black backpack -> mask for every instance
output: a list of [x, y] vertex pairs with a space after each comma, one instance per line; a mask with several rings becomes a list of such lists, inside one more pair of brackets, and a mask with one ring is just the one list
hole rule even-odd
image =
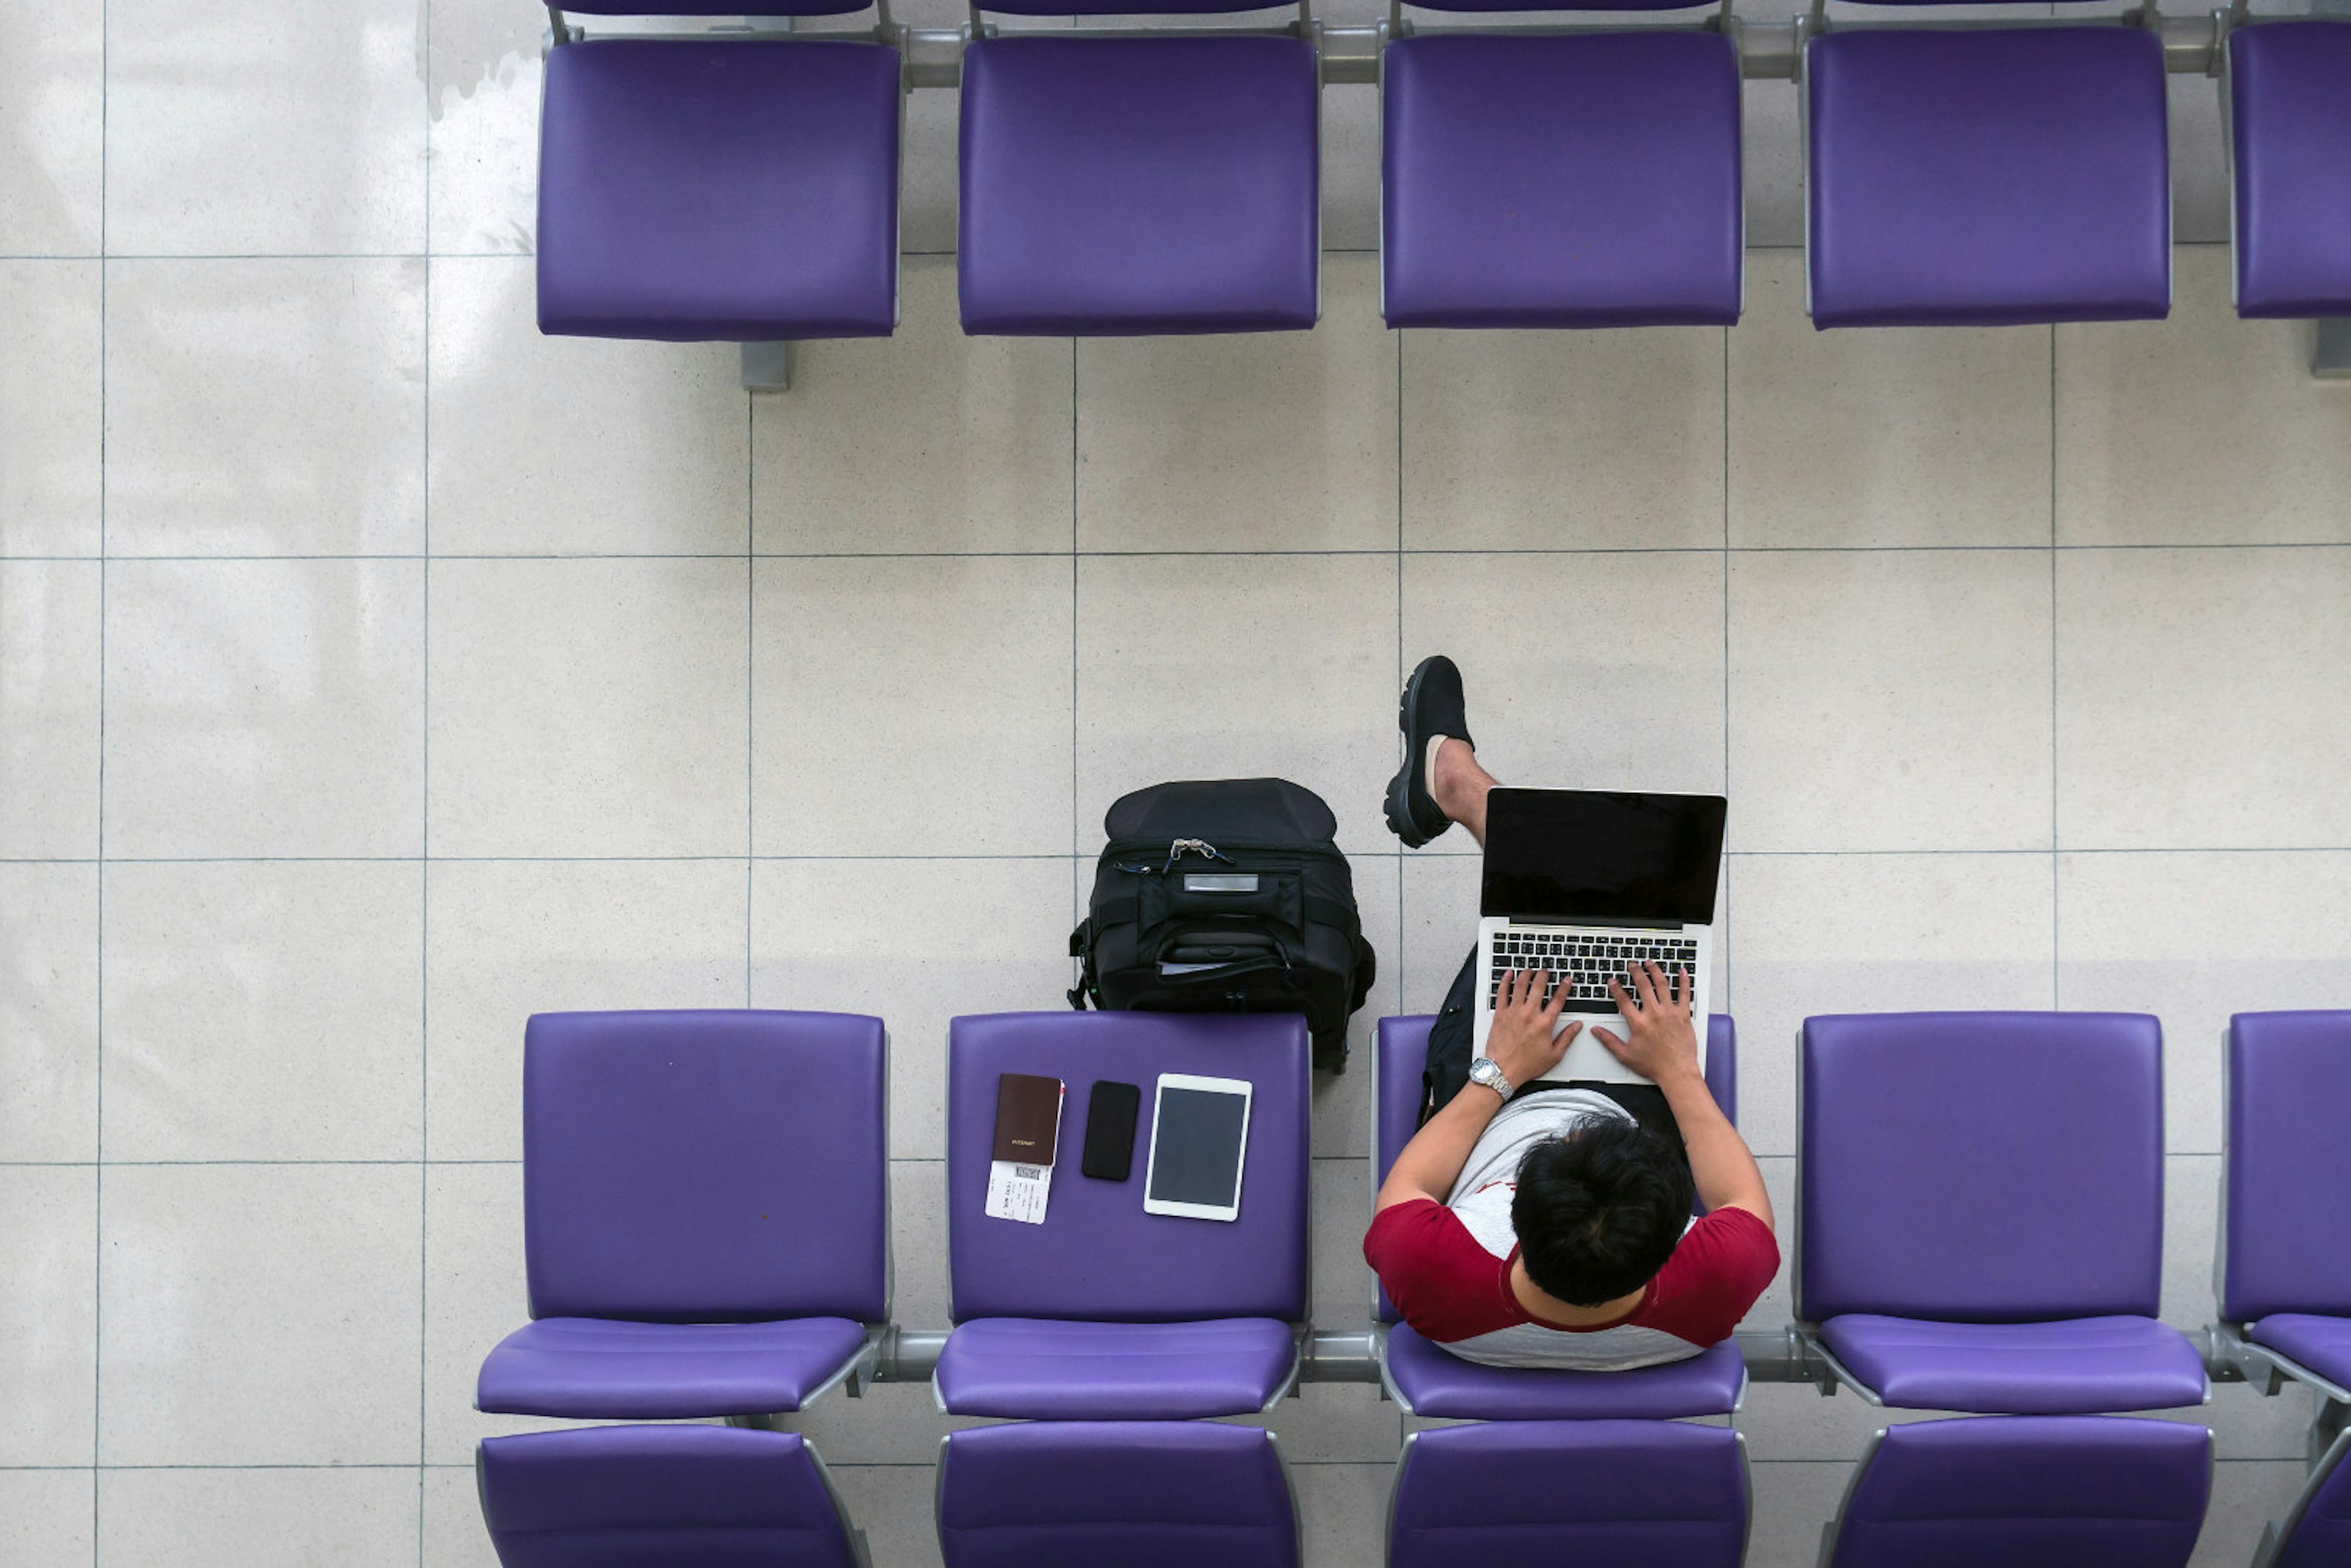
[[1339, 1072], [1347, 1060], [1347, 1021], [1367, 997], [1375, 974], [1375, 955], [1362, 933], [1348, 861], [1334, 844], [1336, 820], [1321, 797], [1284, 779], [1169, 782], [1129, 793], [1110, 807], [1089, 916], [1071, 935], [1071, 955], [1083, 961], [1080, 984], [1068, 994], [1072, 1008], [1113, 1010], [1302, 1012], [1308, 1020], [1316, 1068]]

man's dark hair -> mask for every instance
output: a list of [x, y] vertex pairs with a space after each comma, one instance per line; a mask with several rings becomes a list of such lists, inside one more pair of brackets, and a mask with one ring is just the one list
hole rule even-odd
[[1520, 1161], [1510, 1216], [1528, 1276], [1544, 1293], [1576, 1306], [1593, 1307], [1622, 1298], [1645, 1286], [1667, 1262], [1691, 1216], [1694, 1183], [1686, 1158], [1657, 1134], [1626, 1119], [1593, 1117], [1529, 1149]]

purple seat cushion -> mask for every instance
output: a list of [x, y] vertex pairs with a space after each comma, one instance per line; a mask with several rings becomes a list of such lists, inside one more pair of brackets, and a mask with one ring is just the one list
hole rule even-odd
[[2232, 29], [2227, 45], [2234, 165], [2235, 249], [2238, 309], [2243, 317], [2302, 318], [2351, 314], [2351, 26], [2339, 20], [2268, 22]]
[[975, 40], [963, 54], [958, 274], [962, 322], [968, 333], [1062, 335], [1227, 332], [1311, 328], [1319, 308], [1318, 73], [1312, 47], [1301, 39], [1271, 37], [1071, 38], [1028, 36]]
[[881, 1020], [853, 1014], [717, 1010], [538, 1014], [527, 1024], [524, 1067], [525, 1231], [532, 1315], [702, 1322], [828, 1316], [878, 1322], [887, 1315], [885, 1046]]
[[2342, 1388], [2351, 1389], [2351, 1318], [2294, 1313], [2276, 1313], [2262, 1318], [2247, 1327], [2249, 1338], [2290, 1358]]
[[600, 1427], [483, 1439], [475, 1466], [484, 1519], [502, 1568], [617, 1568], [622, 1564], [693, 1564], [708, 1568], [860, 1568], [857, 1552], [813, 1449], [797, 1434], [699, 1425]]
[[1809, 276], [1815, 326], [2008, 324], [2162, 318], [2170, 307], [2170, 237], [2166, 80], [2161, 42], [2149, 29], [2107, 26], [2026, 29], [1830, 31], [1807, 45]]
[[1431, 35], [1400, 39], [1383, 55], [1383, 273], [1384, 318], [1394, 327], [1611, 327], [1734, 323], [1741, 310], [1742, 250], [1740, 68], [1734, 45], [1720, 32], [1662, 31], [1573, 36]]
[[1165, 1323], [1094, 1322], [1006, 1318], [971, 1321], [954, 1330], [936, 1366], [935, 1385], [946, 1411], [958, 1415], [1056, 1420], [1164, 1420], [1251, 1414], [1263, 1410], [1290, 1380], [1297, 1361], [1295, 1337], [1288, 1324], [1266, 1318]]
[[1855, 1313], [1822, 1323], [1821, 1337], [1846, 1367], [1891, 1407], [2005, 1415], [2078, 1415], [2178, 1408], [2200, 1405], [2209, 1390], [2203, 1364], [2193, 1346], [2177, 1331], [2149, 1318], [2117, 1316], [2031, 1323], [1943, 1323]]
[[476, 1407], [486, 1412], [598, 1419], [681, 1419], [799, 1410], [810, 1394], [840, 1372], [861, 1351], [865, 1333], [856, 1322], [829, 1317], [771, 1322], [679, 1324], [566, 1318], [541, 1319], [508, 1335], [486, 1358], [477, 1381]]
[[[960, 1017], [951, 1021], [948, 1048], [947, 1213], [952, 1319], [1022, 1318], [1174, 1322], [1245, 1317], [1302, 1322], [1308, 1312], [1309, 1040], [1301, 1016], [1066, 1011]], [[1152, 1133], [1156, 1077], [1165, 1072], [1247, 1079], [1253, 1086], [1238, 1220], [1228, 1223], [1144, 1213], [1142, 1191]], [[999, 1076], [1008, 1071], [1058, 1077], [1066, 1084], [1057, 1165], [1044, 1223], [1033, 1225], [984, 1216]], [[1138, 1084], [1143, 1100], [1134, 1132], [1134, 1174], [1126, 1183], [1087, 1179], [1078, 1171], [1092, 1082], [1105, 1079]]]
[[2212, 1434], [2200, 1425], [2111, 1417], [1994, 1417], [1895, 1424], [1876, 1443], [1852, 1489], [1838, 1523], [1829, 1568], [2080, 1568], [2092, 1564], [2152, 1568], [2184, 1568], [2199, 1537], [2210, 1491]]
[[1421, 1430], [1410, 1438], [1399, 1467], [1391, 1511], [1388, 1568], [1458, 1568], [1483, 1564], [1617, 1564], [1645, 1568], [1737, 1568], [1742, 1558], [1750, 1506], [1740, 1435], [1728, 1427], [1656, 1421], [1513, 1421]]
[[1668, 1419], [1729, 1414], [1738, 1406], [1746, 1381], [1743, 1359], [1735, 1343], [1726, 1342], [1683, 1361], [1631, 1371], [1531, 1370], [1490, 1367], [1462, 1360], [1400, 1322], [1389, 1331], [1385, 1352], [1390, 1377], [1410, 1413], [1426, 1417], [1508, 1420]]
[[2351, 1317], [2351, 1217], [2341, 1198], [2351, 1186], [2351, 1140], [2343, 1136], [2345, 1109], [2351, 1106], [2351, 1011], [2289, 1011], [2240, 1014], [2232, 1018], [2227, 1044], [2223, 1252], [2220, 1281], [2220, 1315], [2232, 1323], [2289, 1312]]
[[936, 1495], [939, 1541], [946, 1568], [1297, 1568], [1297, 1515], [1270, 1434], [1257, 1427], [1206, 1422], [1055, 1422], [983, 1427], [949, 1433], [939, 1460]]
[[2163, 1084], [2160, 1027], [2151, 1016], [2095, 1013], [1981, 1012], [1857, 1015], [1808, 1018], [1802, 1030], [1797, 1317], [1810, 1322], [1856, 1312], [1928, 1320], [2022, 1322], [2109, 1315], [2156, 1316], [2161, 1286], [2163, 1218]]
[[607, 40], [559, 46], [547, 58], [542, 112], [538, 245], [538, 319], [545, 333], [683, 340], [745, 340], [888, 335], [896, 311], [900, 57], [894, 47], [854, 42], [687, 42]]

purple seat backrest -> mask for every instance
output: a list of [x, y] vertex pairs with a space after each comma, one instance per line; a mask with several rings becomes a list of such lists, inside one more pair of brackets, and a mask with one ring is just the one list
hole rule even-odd
[[682, 1322], [758, 1321], [823, 1314], [878, 1322], [887, 1317], [886, 1051], [882, 1020], [859, 1015], [751, 1010], [539, 1013], [528, 1021], [524, 1071], [526, 1245], [532, 1314]]
[[591, 1427], [484, 1439], [477, 1451], [476, 1472], [484, 1520], [504, 1568], [608, 1568], [615, 1563], [791, 1563], [796, 1568], [857, 1568], [857, 1556], [837, 1497], [815, 1454], [799, 1434], [683, 1424]]
[[2351, 1214], [2345, 1198], [2351, 1186], [2351, 1010], [2241, 1013], [2231, 1019], [2225, 1059], [2225, 1147], [2220, 1314], [2224, 1320], [2239, 1323], [2279, 1312], [2351, 1315]]
[[[1382, 1018], [1376, 1028], [1373, 1120], [1373, 1186], [1376, 1189], [1417, 1127], [1429, 1031], [1435, 1020], [1434, 1014]], [[1736, 1124], [1736, 1027], [1730, 1015], [1717, 1014], [1709, 1016], [1706, 1074], [1709, 1091], [1728, 1118]], [[1394, 1323], [1398, 1316], [1383, 1291], [1377, 1292], [1377, 1321]]]
[[[948, 1046], [947, 1215], [953, 1321], [1002, 1316], [1141, 1322], [1255, 1316], [1302, 1322], [1309, 1302], [1309, 1042], [1300, 1016], [1043, 1012], [958, 1017], [951, 1022]], [[1145, 1214], [1143, 1204], [1157, 1079], [1165, 1072], [1241, 1079], [1253, 1084], [1238, 1220], [1228, 1222]], [[984, 1215], [1000, 1074], [1029, 1073], [1062, 1079], [1064, 1099], [1046, 1219], [1036, 1225]], [[1141, 1091], [1131, 1177], [1123, 1183], [1087, 1177], [1079, 1170], [1092, 1084], [1101, 1080], [1134, 1083]]]
[[2338, 1437], [2313, 1473], [2294, 1508], [2283, 1523], [2284, 1541], [2278, 1555], [2269, 1568], [2339, 1568], [2351, 1559], [2351, 1438]]
[[1872, 1446], [1855, 1476], [1839, 1518], [1832, 1568], [1918, 1568], [1928, 1564], [1998, 1563], [2003, 1568], [2074, 1568], [2083, 1564], [2133, 1564], [2137, 1568], [2185, 1568], [2204, 1521], [2212, 1469], [2210, 1434], [2200, 1425], [2101, 1416], [1995, 1416], [1892, 1425]]
[[[711, 0], [563, 0], [555, 8], [566, 13], [630, 16], [666, 16], [697, 17], [723, 17], [731, 22], [740, 22], [741, 16], [716, 9]], [[846, 15], [868, 9], [873, 0], [778, 0], [761, 5], [758, 16], [824, 16]]]
[[2241, 312], [2248, 317], [2283, 318], [2341, 315], [2351, 294], [2351, 16], [2323, 16], [2233, 27], [2227, 38], [2237, 298]]
[[1854, 1312], [1959, 1322], [2022, 1322], [2108, 1314], [2155, 1315], [2158, 1302], [2163, 1222], [2163, 1118], [2160, 1024], [2146, 1015], [2050, 1012], [1959, 1012], [1815, 1017], [1805, 1020], [1801, 1046], [1798, 1317], [1811, 1322]]

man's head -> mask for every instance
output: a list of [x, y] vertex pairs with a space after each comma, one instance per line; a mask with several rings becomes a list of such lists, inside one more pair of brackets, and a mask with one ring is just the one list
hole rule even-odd
[[1613, 1301], [1641, 1289], [1665, 1266], [1690, 1218], [1694, 1188], [1688, 1166], [1664, 1138], [1627, 1119], [1589, 1118], [1565, 1134], [1538, 1143], [1520, 1161], [1511, 1214], [1528, 1278], [1546, 1294], [1576, 1306], [1592, 1307]]

